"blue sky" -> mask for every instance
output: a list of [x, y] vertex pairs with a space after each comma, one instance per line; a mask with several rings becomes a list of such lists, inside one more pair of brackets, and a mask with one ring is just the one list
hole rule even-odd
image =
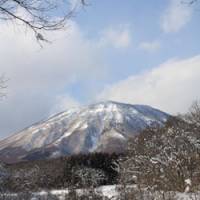
[[[129, 32], [131, 40], [130, 43], [126, 48], [118, 49], [110, 47], [103, 52], [103, 56], [107, 64], [110, 68], [110, 76], [100, 84], [111, 84], [124, 79], [134, 74], [137, 74], [155, 67], [169, 59], [175, 58], [184, 59], [199, 54], [198, 36], [200, 35], [200, 30], [199, 21], [200, 13], [198, 10], [198, 4], [192, 7], [183, 5], [179, 1], [159, 0], [155, 0], [150, 3], [144, 0], [138, 1], [128, 0], [124, 2], [112, 0], [109, 1], [104, 0], [100, 1], [92, 1], [88, 7], [83, 11], [81, 10], [77, 15], [75, 20], [79, 25], [86, 35], [87, 37], [98, 40], [100, 33], [104, 30], [109, 29], [118, 29], [123, 28]], [[176, 5], [182, 9], [191, 10], [190, 16], [182, 16], [182, 21], [187, 21], [176, 30], [164, 31], [162, 27], [162, 18], [172, 4], [176, 4], [177, 2], [181, 5]], [[81, 101], [86, 101], [88, 100], [85, 94], [84, 88], [81, 83], [77, 85], [77, 83], [68, 88], [71, 94], [76, 96]], [[143, 43], [146, 43], [150, 45], [155, 43], [155, 50], [145, 50], [139, 46]], [[177, 22], [178, 24], [183, 22]]]
[[[156, 0], [150, 1], [142, 0], [138, 1], [134, 0], [119, 1], [113, 0], [89, 1], [89, 6], [78, 9], [75, 17], [68, 21], [67, 30], [50, 33], [45, 33], [48, 38], [54, 42], [50, 45], [46, 43], [42, 50], [36, 42], [31, 32], [16, 25], [0, 22], [0, 52], [2, 56], [0, 63], [0, 72], [5, 74], [10, 79], [8, 83], [7, 98], [0, 102], [0, 138], [5, 137], [37, 121], [57, 112], [73, 107], [103, 100], [112, 100], [135, 104], [147, 104], [170, 113], [186, 112], [193, 101], [200, 98], [198, 91], [200, 83], [200, 49], [199, 42], [200, 28], [199, 24], [200, 14], [200, 4], [189, 6], [182, 4], [180, 0]], [[77, 0], [70, 0], [72, 4]]]

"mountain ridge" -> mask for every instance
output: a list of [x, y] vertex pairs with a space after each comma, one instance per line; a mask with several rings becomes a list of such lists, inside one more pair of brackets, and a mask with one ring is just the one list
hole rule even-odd
[[81, 153], [98, 152], [120, 152], [124, 150], [129, 137], [133, 137], [148, 126], [157, 125], [162, 125], [166, 122], [170, 115], [159, 110], [146, 105], [134, 105], [111, 101], [105, 101], [96, 103], [86, 106], [70, 109], [49, 117], [47, 120], [42, 120], [5, 139], [0, 142], [0, 160], [8, 162], [17, 162], [22, 160], [42, 158], [48, 158]]

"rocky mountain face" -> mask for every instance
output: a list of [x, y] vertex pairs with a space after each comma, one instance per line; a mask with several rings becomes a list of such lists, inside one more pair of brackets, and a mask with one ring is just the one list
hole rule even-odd
[[98, 152], [122, 152], [125, 148], [127, 141], [130, 137], [133, 137], [148, 126], [159, 125], [163, 125], [169, 117], [168, 114], [148, 106], [142, 105], [132, 105], [108, 101], [68, 110], [58, 114], [46, 120], [37, 123], [10, 137], [0, 141], [0, 160], [9, 163], [17, 162], [23, 160], [28, 160], [48, 158], [58, 157], [64, 155], [69, 155], [81, 153]]

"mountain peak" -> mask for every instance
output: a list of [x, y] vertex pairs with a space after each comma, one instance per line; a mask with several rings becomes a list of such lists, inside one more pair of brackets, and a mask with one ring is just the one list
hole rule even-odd
[[145, 128], [156, 124], [163, 125], [170, 115], [146, 105], [135, 105], [127, 104], [111, 101], [101, 101], [103, 102], [96, 103], [76, 109], [71, 109], [53, 116], [45, 121], [40, 122], [0, 142], [0, 160], [11, 162], [27, 159], [65, 155], [98, 151], [115, 152], [123, 151], [128, 138], [133, 137]]

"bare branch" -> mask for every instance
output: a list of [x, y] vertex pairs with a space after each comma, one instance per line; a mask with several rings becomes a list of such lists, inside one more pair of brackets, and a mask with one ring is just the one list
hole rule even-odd
[[0, 78], [0, 99], [1, 99], [6, 96], [6, 92], [5, 91], [7, 88], [6, 82], [8, 81], [5, 77], [5, 75], [1, 75]]
[[181, 3], [191, 5], [195, 4], [198, 0], [183, 0], [185, 1], [181, 1]]
[[[42, 35], [41, 31], [46, 31], [59, 30], [64, 28], [68, 19], [72, 17], [76, 11], [76, 7], [72, 9], [69, 1], [55, 0], [4, 0], [0, 0], [0, 20], [18, 21], [25, 25], [32, 30], [35, 34], [37, 40], [42, 41], [46, 41]], [[86, 0], [81, 0], [76, 3], [84, 6], [87, 5]]]

